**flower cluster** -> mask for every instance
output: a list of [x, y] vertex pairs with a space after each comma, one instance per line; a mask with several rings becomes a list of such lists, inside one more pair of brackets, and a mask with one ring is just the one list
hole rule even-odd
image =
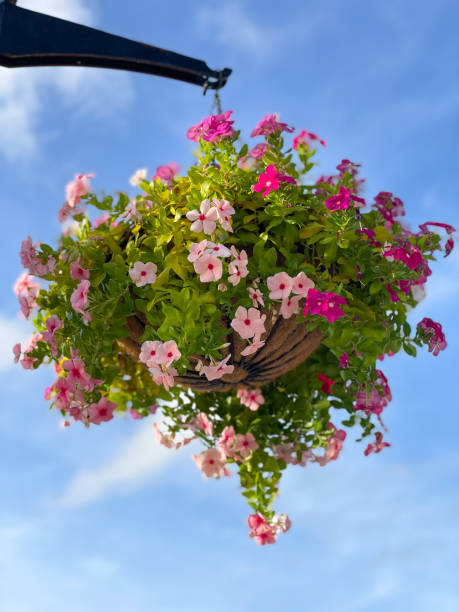
[[[205, 477], [218, 479], [237, 472], [244, 496], [252, 509], [248, 522], [251, 536], [259, 545], [271, 544], [291, 526], [289, 518], [272, 510], [286, 466], [324, 466], [340, 457], [349, 428], [358, 427], [362, 438], [371, 439], [363, 455], [377, 454], [391, 445], [383, 440], [382, 413], [393, 399], [387, 378], [378, 367], [379, 361], [402, 350], [413, 357], [423, 345], [436, 357], [447, 347], [443, 326], [426, 316], [412, 331], [406, 316], [423, 297], [431, 271], [429, 264], [440, 251], [447, 257], [453, 248], [453, 226], [429, 221], [413, 231], [404, 223], [405, 211], [402, 201], [388, 191], [363, 199], [359, 164], [343, 158], [332, 175], [310, 180], [316, 146], [326, 142], [310, 131], [295, 129], [274, 114], [266, 115], [250, 133], [264, 139], [253, 146], [240, 145], [230, 111], [206, 118], [188, 130], [187, 137], [198, 145], [197, 161], [180, 177], [177, 163], [158, 165], [150, 181], [147, 168], [140, 168], [130, 177], [130, 184], [141, 189], [136, 196], [98, 197], [92, 192], [92, 174], [79, 174], [67, 186], [58, 219], [65, 223], [57, 247], [33, 241], [30, 236], [21, 244], [20, 259], [25, 271], [13, 286], [23, 315], [32, 320], [36, 330], [27, 344], [13, 346], [13, 359], [29, 371], [45, 363], [52, 363], [57, 376], [44, 393], [65, 424], [101, 425], [124, 413], [135, 419], [156, 418], [153, 431], [158, 443], [176, 450], [198, 440], [205, 447], [192, 458]], [[89, 212], [98, 209], [95, 219]]]

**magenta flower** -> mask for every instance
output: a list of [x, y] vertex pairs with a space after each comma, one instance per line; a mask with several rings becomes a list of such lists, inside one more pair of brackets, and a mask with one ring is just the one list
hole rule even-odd
[[332, 292], [323, 292], [313, 289], [309, 289], [306, 299], [303, 311], [303, 316], [306, 316], [309, 311], [311, 315], [317, 314], [326, 318], [328, 322], [333, 322], [345, 315], [345, 314], [338, 304], [346, 304], [348, 300]]
[[190, 127], [187, 133], [187, 138], [195, 142], [199, 142], [200, 139], [213, 143], [218, 142], [226, 138], [231, 138], [234, 134], [234, 130], [231, 128], [234, 121], [229, 119], [232, 111], [227, 111], [221, 114], [204, 118], [198, 125]]
[[347, 369], [349, 366], [349, 357], [347, 353], [348, 352], [345, 352], [339, 356], [339, 366], [344, 369]]
[[429, 352], [432, 352], [434, 356], [438, 356], [439, 352], [447, 347], [447, 343], [442, 328], [441, 324], [435, 322], [429, 318], [424, 318], [418, 323], [417, 327], [422, 329], [429, 343]]
[[382, 451], [386, 447], [392, 446], [388, 442], [383, 442], [383, 434], [380, 432], [375, 432], [375, 441], [373, 444], [369, 444], [364, 452], [364, 455], [367, 456], [372, 453], [378, 453]]
[[266, 197], [272, 190], [277, 191], [279, 188], [279, 182], [287, 182], [297, 184], [294, 178], [287, 175], [280, 175], [272, 163], [266, 169], [265, 173], [260, 174], [257, 184], [253, 188], [254, 191], [259, 192], [263, 191], [262, 197]]
[[179, 165], [174, 161], [173, 161], [168, 164], [163, 166], [158, 166], [155, 173], [152, 178], [153, 181], [159, 178], [167, 182], [169, 188], [173, 187], [172, 186], [172, 180], [177, 173], [179, 169]]
[[309, 132], [303, 129], [293, 140], [292, 148], [297, 150], [299, 145], [303, 145], [308, 146], [311, 141], [318, 141], [322, 146], [326, 146], [325, 141], [320, 139], [316, 134]]
[[350, 191], [350, 190], [343, 186], [340, 186], [338, 195], [328, 197], [324, 201], [325, 206], [332, 212], [339, 210], [346, 210], [350, 205], [351, 200], [360, 203], [353, 206], [358, 206], [359, 204], [365, 205], [365, 200], [354, 195]]
[[272, 134], [279, 133], [284, 131], [289, 132], [293, 132], [294, 128], [286, 124], [279, 121], [279, 116], [275, 114], [268, 115], [268, 113], [258, 124], [255, 129], [251, 132], [250, 136], [255, 137], [260, 135], [264, 136], [268, 136]]
[[385, 248], [382, 253], [382, 256], [386, 258], [391, 262], [391, 258], [396, 259], [403, 262], [410, 270], [414, 270], [424, 263], [424, 260], [421, 253], [420, 249], [410, 244], [408, 244], [407, 248], [399, 247], [395, 247], [391, 249]]
[[231, 322], [231, 326], [243, 339], [251, 338], [256, 335], [260, 336], [266, 331], [265, 329], [264, 322], [266, 318], [266, 315], [260, 315], [260, 312], [254, 308], [247, 309], [241, 306], [239, 306], [235, 313], [235, 317]]
[[256, 160], [261, 160], [266, 153], [269, 147], [268, 143], [263, 142], [256, 145], [250, 150], [248, 155]]
[[321, 387], [321, 389], [326, 395], [330, 395], [332, 392], [332, 388], [335, 383], [336, 382], [328, 378], [323, 374], [319, 372], [317, 377], [319, 381], [323, 383]]

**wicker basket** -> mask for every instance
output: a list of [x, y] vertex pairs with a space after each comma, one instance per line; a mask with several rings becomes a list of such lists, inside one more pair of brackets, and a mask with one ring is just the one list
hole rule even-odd
[[[237, 388], [257, 388], [269, 383], [297, 367], [308, 358], [311, 353], [318, 348], [325, 336], [318, 328], [308, 333], [305, 325], [297, 322], [295, 316], [285, 320], [275, 310], [270, 309], [265, 324], [266, 331], [261, 338], [266, 344], [254, 354], [247, 356], [240, 356], [248, 343], [232, 330], [229, 320], [223, 319], [221, 324], [229, 330], [226, 341], [230, 345], [221, 351], [224, 358], [231, 352], [234, 371], [230, 374], [225, 374], [221, 379], [209, 381], [195, 370], [188, 370], [181, 376], [174, 377], [177, 385], [203, 392], [226, 391]], [[139, 312], [128, 318], [127, 325], [129, 336], [118, 340], [119, 345], [126, 354], [137, 361], [140, 353], [140, 338], [145, 330], [146, 320], [143, 314]], [[199, 359], [206, 361], [198, 355], [192, 355], [190, 361], [197, 364]]]

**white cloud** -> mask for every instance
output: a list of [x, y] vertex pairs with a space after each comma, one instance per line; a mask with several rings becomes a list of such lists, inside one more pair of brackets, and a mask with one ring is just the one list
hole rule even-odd
[[156, 442], [152, 426], [152, 422], [149, 418], [139, 432], [121, 446], [118, 452], [106, 463], [92, 470], [83, 470], [77, 473], [68, 484], [60, 500], [60, 504], [64, 506], [81, 506], [100, 499], [115, 491], [128, 488], [132, 490], [154, 474], [159, 472], [175, 459], [174, 450], [164, 448]]
[[19, 342], [22, 344], [30, 338], [32, 330], [30, 324], [25, 321], [18, 318], [10, 318], [0, 314], [0, 371], [14, 366], [12, 347]]
[[[51, 95], [58, 94], [58, 103], [69, 109], [73, 113], [100, 118], [108, 117], [129, 105], [133, 97], [133, 92], [129, 76], [127, 74], [88, 68], [72, 67], [20, 68], [10, 69], [0, 68], [0, 131], [2, 135], [0, 142], [0, 152], [10, 160], [15, 160], [37, 154], [41, 146], [40, 123], [41, 115]], [[57, 0], [30, 0], [21, 3], [21, 6], [86, 24], [91, 23], [93, 19], [91, 12], [81, 0], [68, 0], [64, 2]], [[116, 95], [106, 96], [109, 90], [116, 91]]]

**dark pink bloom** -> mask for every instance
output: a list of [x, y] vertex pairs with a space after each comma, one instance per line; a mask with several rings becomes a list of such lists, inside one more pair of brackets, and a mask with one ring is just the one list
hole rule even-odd
[[249, 515], [248, 520], [248, 525], [250, 529], [249, 536], [254, 538], [256, 542], [260, 545], [272, 544], [276, 542], [277, 529], [268, 523], [265, 517], [260, 513]]
[[163, 166], [158, 166], [155, 173], [152, 178], [152, 180], [159, 178], [167, 182], [169, 188], [173, 187], [172, 186], [172, 179], [177, 173], [179, 169], [179, 165], [174, 161], [173, 161], [168, 164]]
[[445, 230], [447, 235], [450, 236], [445, 243], [445, 257], [450, 254], [454, 246], [454, 241], [451, 235], [456, 231], [454, 227], [448, 224], [435, 222], [427, 222], [419, 226], [422, 232], [425, 234], [429, 233], [428, 225], [429, 226], [439, 227]]
[[363, 410], [366, 414], [371, 413], [379, 416], [392, 399], [391, 391], [386, 377], [381, 370], [375, 370], [377, 377], [375, 384], [371, 390], [366, 389], [362, 389], [357, 392], [356, 398], [356, 402], [354, 406], [354, 410]]
[[199, 142], [200, 139], [213, 143], [218, 142], [226, 138], [232, 137], [234, 135], [234, 131], [231, 126], [235, 122], [229, 119], [232, 111], [228, 111], [226, 112], [215, 116], [211, 116], [204, 119], [197, 125], [190, 128], [187, 132], [187, 138], [195, 142]]
[[264, 119], [259, 122], [255, 129], [251, 132], [250, 136], [253, 137], [261, 135], [264, 136], [268, 136], [279, 132], [280, 133], [284, 131], [289, 132], [293, 132], [294, 128], [286, 124], [279, 121], [279, 117], [275, 113], [270, 115], [266, 115]]
[[339, 366], [344, 369], [347, 369], [349, 366], [349, 357], [346, 351], [339, 357]]
[[66, 199], [68, 204], [70, 208], [74, 208], [79, 203], [82, 196], [90, 192], [90, 187], [89, 180], [95, 175], [91, 174], [79, 174], [75, 176], [74, 180], [67, 184], [66, 189]]
[[414, 270], [424, 263], [424, 261], [420, 249], [408, 243], [407, 248], [399, 247], [384, 250], [382, 254], [385, 257], [393, 257], [393, 258], [403, 262], [410, 270]]
[[79, 254], [78, 257], [75, 261], [71, 262], [69, 268], [72, 279], [81, 281], [82, 280], [88, 280], [90, 275], [89, 271], [83, 268], [81, 264], [81, 259]]
[[263, 142], [259, 143], [252, 148], [249, 152], [249, 156], [257, 160], [261, 160], [266, 153], [269, 147], [268, 143]]
[[357, 164], [347, 159], [343, 159], [337, 166], [336, 168], [340, 174], [342, 176], [348, 172], [354, 178], [358, 173], [358, 169], [362, 164]]
[[322, 146], [326, 146], [326, 142], [320, 139], [316, 134], [309, 132], [303, 129], [293, 140], [292, 148], [296, 150], [300, 144], [308, 146], [311, 141], [318, 141]]
[[367, 456], [373, 452], [378, 453], [382, 451], [386, 447], [392, 446], [388, 442], [383, 442], [383, 434], [380, 432], [375, 432], [375, 441], [373, 444], [369, 444], [364, 452], [364, 455]]
[[359, 204], [365, 205], [365, 200], [351, 193], [350, 190], [343, 186], [340, 186], [338, 195], [328, 197], [324, 201], [325, 206], [332, 212], [339, 210], [346, 210], [350, 206], [351, 200], [360, 203], [353, 206], [358, 206]]
[[254, 191], [259, 192], [263, 191], [262, 196], [265, 197], [273, 190], [276, 191], [279, 189], [279, 182], [287, 182], [291, 183], [296, 184], [296, 180], [287, 175], [281, 175], [276, 169], [273, 164], [267, 166], [265, 173], [260, 174], [259, 179], [257, 184], [253, 187]]
[[334, 381], [328, 378], [323, 374], [322, 373], [318, 373], [318, 380], [323, 383], [321, 387], [321, 389], [325, 394], [330, 395], [332, 392], [332, 387], [335, 383]]
[[338, 304], [346, 304], [348, 300], [332, 292], [323, 292], [313, 289], [309, 289], [306, 299], [303, 311], [303, 316], [306, 316], [309, 311], [311, 315], [317, 314], [326, 318], [328, 322], [333, 322], [345, 315], [345, 314]]
[[394, 224], [397, 217], [406, 215], [405, 214], [403, 202], [398, 198], [393, 196], [393, 194], [389, 192], [380, 192], [375, 197], [375, 201], [372, 205], [384, 218], [390, 225]]
[[418, 323], [417, 327], [422, 329], [426, 338], [429, 343], [429, 352], [432, 352], [434, 356], [437, 356], [441, 350], [443, 350], [447, 347], [447, 343], [442, 328], [441, 324], [435, 322], [429, 318], [424, 318]]

